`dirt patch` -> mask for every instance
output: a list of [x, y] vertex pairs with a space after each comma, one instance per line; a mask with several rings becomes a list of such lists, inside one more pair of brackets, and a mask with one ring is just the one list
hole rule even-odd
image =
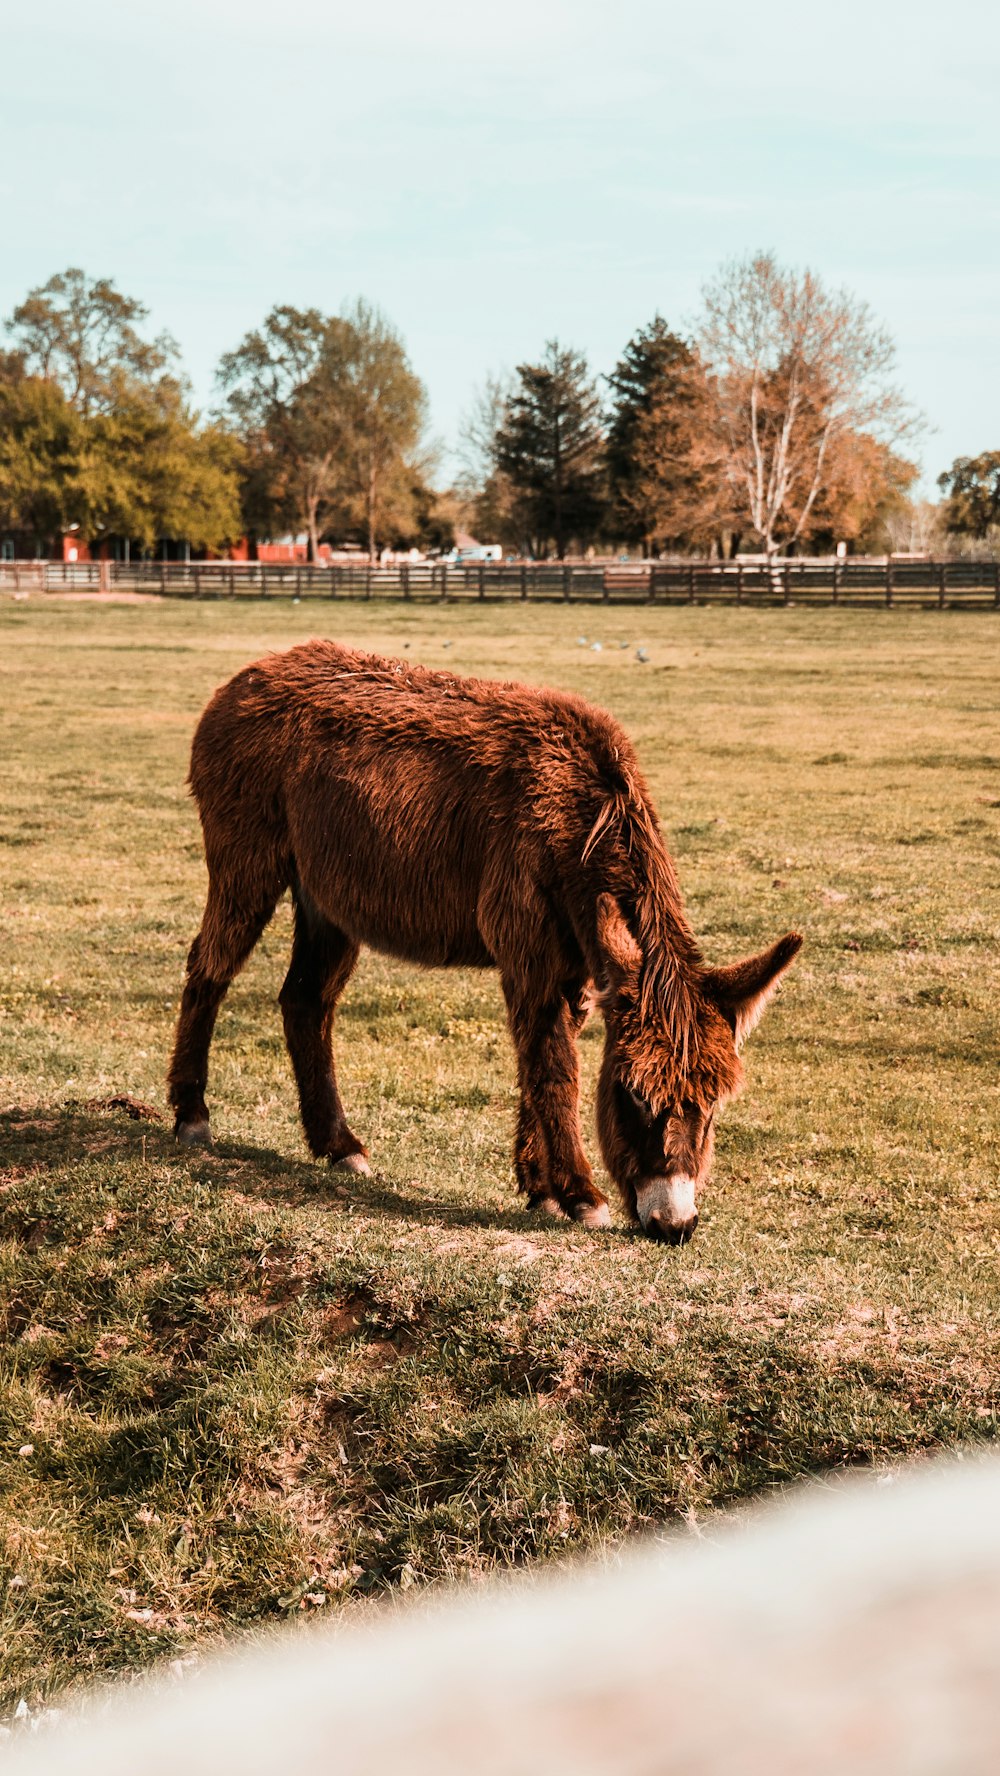
[[130, 1120], [159, 1122], [163, 1121], [162, 1113], [154, 1107], [127, 1095], [119, 1095], [106, 1098], [95, 1098], [82, 1101], [68, 1100], [66, 1107], [80, 1109], [90, 1112], [101, 1112], [122, 1111]]
[[495, 1257], [521, 1265], [528, 1265], [537, 1261], [541, 1255], [540, 1248], [528, 1238], [518, 1235], [511, 1235], [495, 1243], [493, 1250]]
[[324, 1313], [322, 1322], [324, 1342], [336, 1342], [356, 1336], [360, 1330], [370, 1304], [363, 1295], [357, 1294], [335, 1303]]

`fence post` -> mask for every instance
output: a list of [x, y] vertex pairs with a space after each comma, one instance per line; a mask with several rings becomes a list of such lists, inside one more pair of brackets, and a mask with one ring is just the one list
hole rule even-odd
[[401, 568], [401, 585], [404, 599], [409, 600], [410, 596], [409, 577], [409, 572], [408, 567], [404, 564]]
[[571, 601], [571, 570], [568, 564], [564, 564], [563, 569], [563, 598], [565, 602]]
[[943, 559], [939, 565], [938, 608], [945, 609], [946, 587], [946, 563]]
[[478, 599], [483, 600], [485, 596], [485, 564], [481, 561], [478, 567]]
[[737, 562], [737, 606], [742, 605], [743, 599], [743, 566], [742, 562]]
[[995, 608], [1000, 609], [1000, 558], [994, 561], [994, 604]]
[[892, 608], [893, 599], [891, 557], [887, 555], [886, 560], [886, 565], [885, 588], [886, 596], [885, 601], [887, 610]]
[[786, 557], [783, 567], [783, 602], [786, 607], [790, 602], [790, 564]]
[[526, 600], [528, 595], [527, 574], [527, 565], [523, 561], [520, 567], [520, 594], [521, 600]]
[[448, 570], [446, 564], [442, 564], [441, 571], [441, 594], [442, 602], [448, 602]]
[[840, 580], [840, 568], [841, 566], [839, 557], [834, 559], [833, 574], [832, 603], [835, 607], [838, 604]]
[[688, 567], [688, 600], [689, 604], [694, 604], [695, 600], [695, 576], [693, 562]]

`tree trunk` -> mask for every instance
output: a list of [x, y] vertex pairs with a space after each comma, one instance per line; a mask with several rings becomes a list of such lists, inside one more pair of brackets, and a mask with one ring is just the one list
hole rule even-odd
[[377, 501], [378, 469], [372, 453], [369, 457], [366, 494], [365, 492], [369, 561], [373, 566], [375, 562], [377, 538], [376, 533]]

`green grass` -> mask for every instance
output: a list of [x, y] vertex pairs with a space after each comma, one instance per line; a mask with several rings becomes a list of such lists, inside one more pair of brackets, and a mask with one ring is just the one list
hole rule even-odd
[[[0, 605], [0, 684], [5, 730], [0, 845], [5, 963], [0, 1006], [0, 1477], [2, 1705], [190, 1651], [218, 1637], [363, 1603], [389, 1589], [542, 1559], [713, 1510], [824, 1467], [890, 1461], [998, 1429], [998, 1291], [996, 961], [1000, 913], [997, 619], [988, 615], [708, 610], [649, 612], [156, 603], [109, 607], [35, 600]], [[349, 1193], [304, 1154], [275, 1003], [291, 935], [286, 904], [224, 1006], [213, 1056], [214, 1154], [177, 1152], [166, 1125], [100, 1106], [120, 1093], [160, 1106], [184, 957], [199, 920], [204, 878], [197, 821], [183, 785], [192, 723], [213, 686], [256, 653], [320, 632], [453, 668], [566, 685], [615, 710], [637, 741], [708, 957], [725, 961], [798, 925], [808, 946], [748, 1051], [749, 1088], [721, 1121], [716, 1171], [695, 1244], [678, 1250], [528, 1220], [514, 1197], [509, 1162], [515, 1084], [498, 989], [491, 975], [427, 974], [366, 955], [343, 1001], [338, 1053], [346, 1104], [379, 1169]], [[589, 1097], [601, 1036], [592, 1026], [582, 1041]], [[617, 642], [648, 645], [646, 667]]]

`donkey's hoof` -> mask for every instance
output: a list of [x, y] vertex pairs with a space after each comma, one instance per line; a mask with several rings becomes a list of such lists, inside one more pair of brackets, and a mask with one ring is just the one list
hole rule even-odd
[[611, 1224], [610, 1208], [607, 1202], [592, 1203], [583, 1201], [574, 1205], [572, 1212], [573, 1219], [587, 1229], [607, 1229]]
[[360, 1153], [351, 1153], [331, 1162], [331, 1168], [363, 1176], [371, 1176], [371, 1167], [366, 1157]]
[[178, 1122], [175, 1132], [175, 1138], [181, 1145], [211, 1147], [213, 1143], [210, 1126], [208, 1120], [199, 1120], [191, 1122]]
[[531, 1196], [528, 1201], [528, 1209], [555, 1219], [566, 1219], [566, 1212], [554, 1196], [550, 1195]]

